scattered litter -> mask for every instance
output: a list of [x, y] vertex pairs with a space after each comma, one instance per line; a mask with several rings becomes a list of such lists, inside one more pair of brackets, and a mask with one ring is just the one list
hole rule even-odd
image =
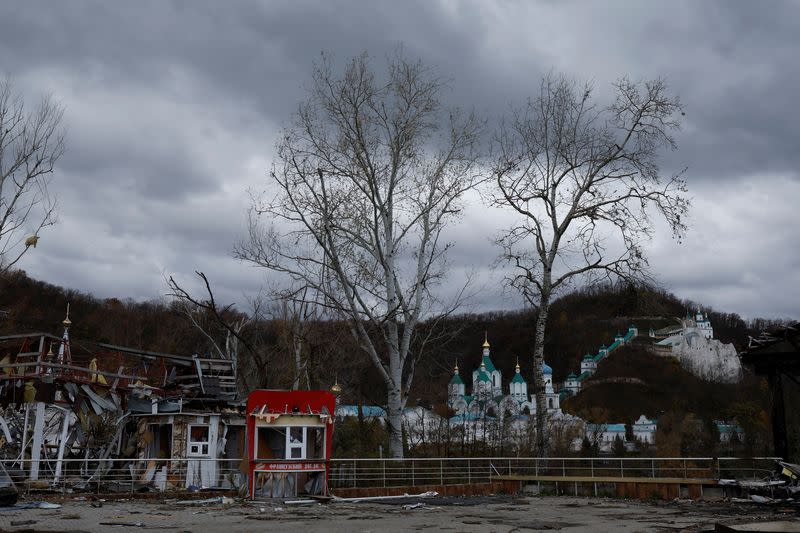
[[217, 504], [221, 504], [225, 505], [232, 504], [236, 501], [232, 498], [223, 496], [219, 497], [205, 499], [195, 500], [181, 500], [174, 503], [181, 505], [196, 505]]
[[94, 508], [99, 508], [103, 507], [103, 503], [101, 502], [92, 502], [91, 501], [90, 506]]
[[10, 524], [12, 526], [20, 526], [36, 524], [38, 522], [35, 520], [23, 520], [19, 521], [11, 521]]
[[403, 505], [403, 509], [406, 510], [410, 510], [414, 509], [423, 508], [427, 505], [423, 502], [419, 502], [415, 504], [409, 504]]
[[307, 504], [311, 504], [316, 503], [316, 500], [310, 499], [302, 499], [300, 500], [286, 500], [285, 499], [284, 504], [288, 505]]
[[133, 522], [135, 523], [127, 522], [99, 522], [99, 525], [121, 526], [138, 527], [144, 527], [144, 523], [140, 522]]
[[766, 497], [754, 494], [750, 496], [751, 500], [757, 503], [761, 503], [762, 504], [767, 503], [771, 503], [775, 501], [773, 498]]
[[29, 502], [25, 503], [17, 504], [13, 506], [5, 507], [0, 507], [0, 512], [13, 511], [17, 510], [30, 509], [59, 509], [62, 507], [60, 504], [56, 504], [48, 502], [38, 501], [40, 502]]

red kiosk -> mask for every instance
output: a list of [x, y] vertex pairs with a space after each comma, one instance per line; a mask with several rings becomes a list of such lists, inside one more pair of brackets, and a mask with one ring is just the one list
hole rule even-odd
[[334, 395], [325, 391], [256, 390], [249, 395], [247, 403], [247, 429], [249, 472], [249, 495], [250, 499], [265, 498], [292, 498], [299, 494], [328, 495], [328, 483], [329, 461], [331, 457], [334, 415], [336, 401]]

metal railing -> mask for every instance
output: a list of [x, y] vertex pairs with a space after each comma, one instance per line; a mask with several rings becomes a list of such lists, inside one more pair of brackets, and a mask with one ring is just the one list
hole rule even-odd
[[75, 491], [98, 492], [184, 491], [188, 489], [213, 488], [224, 490], [237, 490], [246, 484], [246, 475], [240, 469], [241, 459], [216, 459], [199, 457], [182, 459], [64, 459], [60, 462], [55, 459], [44, 459], [34, 462], [29, 459], [3, 461], [4, 469], [19, 491], [26, 492], [44, 489], [52, 490], [69, 489]]
[[768, 457], [748, 458], [723, 457], [649, 458], [630, 457], [614, 458], [599, 457], [587, 458], [525, 458], [487, 457], [483, 458], [409, 458], [400, 460], [390, 459], [335, 459], [331, 460], [330, 485], [332, 489], [345, 488], [386, 487], [486, 483], [502, 476], [528, 476], [570, 479], [579, 478], [597, 479], [610, 478], [618, 479], [635, 478], [722, 479], [728, 478], [745, 479], [760, 479], [770, 476], [775, 470], [775, 458]]
[[[330, 461], [329, 488], [406, 487], [486, 483], [506, 476], [596, 480], [633, 478], [724, 479], [765, 479], [774, 473], [776, 457], [742, 458], [729, 457], [645, 458], [636, 457], [550, 458], [468, 457], [464, 458], [349, 459], [334, 459]], [[184, 491], [192, 487], [237, 490], [246, 485], [246, 475], [241, 469], [241, 459], [188, 458], [184, 459], [65, 459], [59, 463], [56, 459], [42, 459], [36, 464], [30, 460], [3, 461], [3, 466], [21, 492], [43, 489], [70, 489], [74, 491], [97, 492]], [[32, 470], [37, 470], [36, 476], [32, 476]]]

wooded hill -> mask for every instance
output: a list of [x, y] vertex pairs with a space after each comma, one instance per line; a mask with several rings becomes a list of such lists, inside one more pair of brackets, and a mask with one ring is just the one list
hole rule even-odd
[[[148, 350], [182, 354], [211, 353], [208, 339], [186, 319], [179, 306], [165, 298], [144, 302], [115, 298], [105, 299], [35, 280], [18, 271], [1, 278], [0, 282], [0, 334], [41, 331], [59, 334], [67, 302], [71, 302], [72, 338], [130, 346]], [[748, 374], [739, 385], [725, 385], [707, 382], [693, 376], [671, 360], [651, 355], [644, 346], [639, 344], [615, 351], [600, 367], [595, 379], [612, 380], [589, 388], [564, 404], [564, 410], [594, 421], [630, 422], [642, 413], [654, 418], [692, 413], [703, 420], [736, 417], [753, 421], [766, 417], [768, 397], [764, 383]], [[666, 291], [629, 286], [582, 289], [561, 297], [552, 304], [545, 357], [553, 369], [556, 383], [579, 368], [581, 358], [587, 353], [596, 354], [600, 345], [612, 343], [614, 335], [635, 324], [645, 336], [650, 327], [661, 328], [699, 306], [708, 311], [717, 338], [743, 349], [749, 336], [773, 324], [764, 320], [745, 321], [736, 314], [719, 312], [693, 302], [683, 301]], [[484, 334], [489, 336], [494, 364], [502, 371], [507, 385], [518, 357], [525, 380], [532, 382], [531, 355], [535, 312], [531, 310], [458, 315], [423, 326], [436, 332], [419, 362], [409, 402], [442, 409], [455, 360], [467, 378], [480, 362]], [[382, 404], [386, 399], [381, 380], [340, 323], [328, 321], [314, 323], [306, 336], [303, 355], [308, 361], [309, 387], [328, 388], [337, 378], [342, 386], [344, 403]], [[293, 365], [288, 348], [291, 344], [286, 320], [279, 316], [253, 322], [246, 332], [257, 353], [239, 356], [242, 378], [248, 387], [288, 387], [293, 377]], [[207, 322], [213, 336], [222, 334]], [[624, 383], [612, 378], [636, 378]], [[239, 312], [229, 309], [231, 318]]]

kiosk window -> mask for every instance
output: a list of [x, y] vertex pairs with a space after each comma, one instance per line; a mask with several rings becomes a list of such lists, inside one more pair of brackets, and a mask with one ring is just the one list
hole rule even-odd
[[291, 427], [290, 429], [288, 446], [289, 450], [289, 454], [288, 459], [305, 459], [304, 447], [306, 434], [306, 427]]
[[286, 458], [286, 429], [278, 427], [260, 427], [257, 431], [257, 442], [256, 459], [279, 459], [281, 460]]
[[325, 449], [325, 427], [312, 427], [294, 426], [292, 427], [260, 427], [257, 431], [257, 442], [256, 459], [293, 460], [324, 459]]
[[324, 459], [324, 437], [325, 427], [307, 427], [307, 444], [306, 459]]

